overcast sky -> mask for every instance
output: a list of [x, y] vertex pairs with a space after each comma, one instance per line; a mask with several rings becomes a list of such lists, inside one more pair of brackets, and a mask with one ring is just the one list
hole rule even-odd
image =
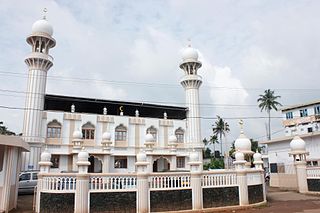
[[[320, 33], [320, 1], [242, 0], [214, 0], [140, 1], [111, 1], [94, 0], [88, 1], [0, 0], [0, 106], [23, 108], [27, 81], [27, 66], [22, 62], [31, 49], [24, 39], [31, 33], [32, 24], [42, 17], [44, 6], [48, 9], [47, 18], [54, 28], [54, 37], [58, 43], [49, 53], [55, 58], [54, 65], [48, 72], [47, 93], [87, 97], [168, 104], [173, 105], [185, 105], [185, 93], [179, 82], [183, 74], [179, 67], [181, 60], [181, 52], [191, 38], [192, 46], [199, 51], [203, 65], [199, 72], [204, 82], [200, 89], [202, 125], [202, 137], [208, 137], [211, 133], [211, 127], [217, 114], [221, 116], [230, 124], [231, 131], [226, 137], [230, 144], [239, 134], [238, 117], [267, 117], [266, 113], [259, 110], [256, 100], [265, 89], [273, 89], [277, 95], [281, 96], [280, 102], [285, 106], [311, 101], [319, 99]], [[22, 132], [23, 111], [18, 109], [0, 109], [0, 118], [12, 131]], [[245, 132], [248, 137], [261, 140], [266, 138], [266, 118], [244, 119]], [[272, 137], [283, 136], [281, 118], [273, 118], [272, 123], [272, 132], [281, 131]], [[273, 112], [272, 116], [277, 117], [281, 116], [280, 112]]]

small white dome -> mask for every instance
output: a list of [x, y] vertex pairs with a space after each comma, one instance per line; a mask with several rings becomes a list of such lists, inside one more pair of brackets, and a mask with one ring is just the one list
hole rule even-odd
[[177, 143], [177, 139], [175, 135], [173, 135], [169, 136], [169, 140], [168, 138], [169, 142], [170, 143]]
[[238, 150], [242, 152], [250, 152], [251, 150], [251, 142], [242, 132], [239, 137], [239, 138], [236, 139], [235, 144], [235, 150]]
[[111, 133], [107, 132], [104, 132], [102, 136], [103, 141], [104, 140], [108, 140], [107, 141], [111, 140]]
[[305, 151], [305, 145], [306, 147], [305, 141], [298, 136], [295, 136], [291, 142], [290, 141], [290, 145], [291, 151]]
[[51, 36], [53, 35], [53, 28], [49, 22], [45, 19], [41, 19], [37, 21], [33, 24], [32, 29], [32, 33], [45, 33]]
[[183, 61], [190, 60], [194, 61], [198, 61], [198, 53], [195, 49], [191, 47], [188, 47], [184, 49], [182, 53], [182, 57]]
[[79, 130], [75, 130], [73, 133], [73, 139], [82, 139], [82, 132]]
[[190, 160], [190, 162], [198, 162], [199, 160], [199, 154], [197, 152], [193, 151], [189, 156]]
[[78, 161], [88, 161], [89, 155], [89, 154], [86, 150], [82, 149], [78, 154]]
[[238, 151], [235, 153], [235, 157], [236, 161], [244, 161], [244, 154], [242, 152]]
[[253, 156], [254, 161], [261, 161], [262, 155], [257, 151]]
[[44, 162], [50, 162], [51, 160], [51, 153], [48, 152], [46, 148], [42, 153], [41, 156], [41, 161]]
[[141, 151], [141, 152], [138, 153], [136, 157], [137, 158], [137, 162], [143, 162], [147, 161], [147, 157], [146, 153]]
[[154, 138], [152, 134], [148, 133], [149, 134], [146, 134], [145, 138], [145, 142], [154, 142]]

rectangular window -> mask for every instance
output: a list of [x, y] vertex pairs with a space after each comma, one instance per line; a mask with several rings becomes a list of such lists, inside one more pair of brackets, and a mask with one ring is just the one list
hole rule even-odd
[[307, 109], [304, 109], [300, 110], [300, 117], [307, 117], [308, 115]]
[[61, 128], [59, 127], [48, 127], [47, 130], [47, 137], [50, 138], [60, 138], [61, 136]]
[[185, 168], [185, 157], [177, 157], [176, 162], [177, 163], [176, 167], [179, 168]]
[[59, 165], [60, 155], [52, 155], [51, 158], [52, 165], [51, 168], [59, 168]]
[[287, 112], [286, 115], [286, 119], [293, 119], [293, 113], [291, 112]]
[[313, 132], [313, 128], [311, 127], [308, 128], [308, 133]]
[[127, 157], [123, 156], [115, 156], [114, 163], [114, 168], [127, 168]]
[[38, 179], [37, 174], [38, 173], [32, 173], [32, 178], [33, 180], [37, 180]]
[[83, 139], [92, 140], [94, 139], [94, 135], [95, 131], [94, 129], [82, 129]]
[[115, 141], [126, 141], [127, 133], [126, 131], [116, 131], [115, 134]]
[[320, 105], [314, 107], [314, 111], [315, 115], [320, 115]]
[[176, 134], [178, 144], [179, 143], [183, 143], [184, 141], [184, 134]]
[[270, 172], [273, 173], [278, 173], [278, 168], [276, 163], [270, 163]]
[[20, 181], [26, 181], [30, 180], [31, 174], [32, 173], [24, 173], [20, 175], [19, 180]]

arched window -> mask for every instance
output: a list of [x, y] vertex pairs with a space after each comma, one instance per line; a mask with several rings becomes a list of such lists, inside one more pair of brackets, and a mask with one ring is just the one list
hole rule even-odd
[[176, 128], [175, 135], [177, 139], [177, 142], [180, 143], [184, 143], [184, 131], [180, 126], [177, 130]]
[[55, 118], [54, 120], [48, 123], [47, 128], [47, 138], [60, 138], [61, 136], [61, 125]]
[[150, 126], [146, 131], [146, 134], [150, 133], [153, 137], [156, 142], [157, 140], [157, 130], [154, 126]]
[[115, 141], [126, 141], [127, 139], [127, 128], [122, 124], [121, 124], [115, 128]]
[[83, 139], [92, 140], [94, 139], [95, 130], [95, 126], [90, 122], [88, 122], [82, 126], [82, 129]]

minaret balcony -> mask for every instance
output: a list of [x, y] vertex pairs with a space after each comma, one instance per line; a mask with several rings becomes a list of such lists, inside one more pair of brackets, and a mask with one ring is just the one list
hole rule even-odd
[[198, 75], [185, 75], [181, 80], [180, 82], [181, 84], [185, 89], [190, 88], [199, 88], [201, 86], [202, 82], [202, 77]]
[[52, 64], [54, 59], [53, 58], [53, 57], [47, 54], [46, 54], [39, 52], [33, 52], [29, 54], [26, 58], [26, 60], [29, 59], [40, 59], [49, 60]]
[[42, 70], [47, 71], [53, 66], [53, 57], [47, 54], [42, 53], [38, 52], [32, 52], [25, 58], [25, 62], [29, 67], [29, 69], [38, 69]]

